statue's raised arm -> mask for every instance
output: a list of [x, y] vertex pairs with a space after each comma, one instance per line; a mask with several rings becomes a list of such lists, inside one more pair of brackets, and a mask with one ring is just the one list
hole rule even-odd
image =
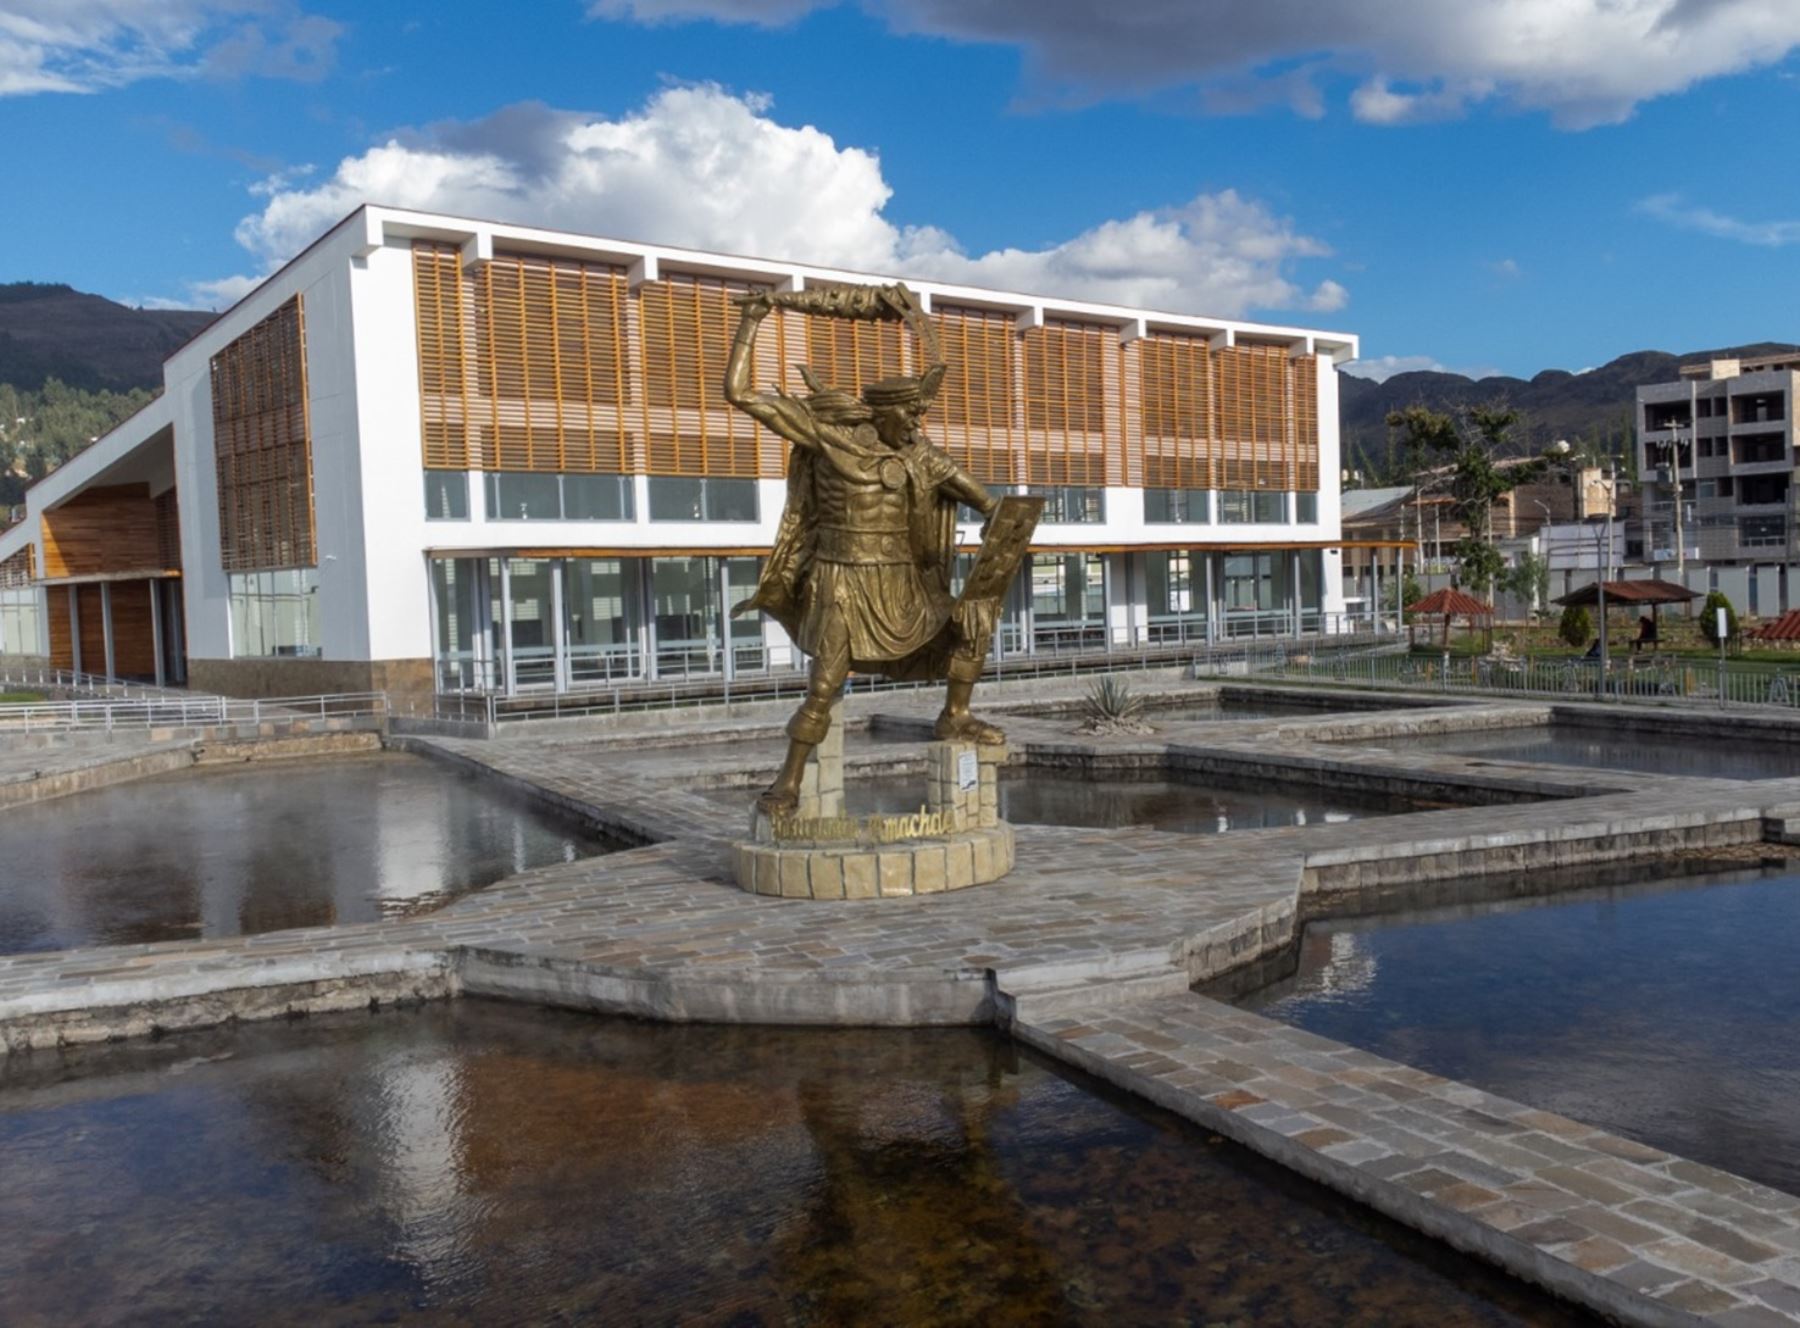
[[906, 323], [919, 339], [928, 367], [941, 363], [936, 330], [916, 296], [902, 283], [884, 286], [850, 286], [811, 288], [796, 292], [756, 291], [735, 299], [741, 313], [728, 360], [724, 390], [726, 401], [798, 446], [818, 447], [817, 418], [804, 402], [779, 391], [758, 391], [751, 385], [755, 341], [761, 325], [773, 309], [782, 308], [801, 313], [863, 321], [894, 321]]

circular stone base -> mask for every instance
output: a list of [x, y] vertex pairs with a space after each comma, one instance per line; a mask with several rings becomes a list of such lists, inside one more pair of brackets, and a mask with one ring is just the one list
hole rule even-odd
[[1002, 821], [993, 826], [966, 830], [946, 837], [878, 845], [798, 845], [741, 841], [733, 846], [734, 873], [740, 888], [760, 895], [831, 900], [884, 898], [936, 893], [994, 882], [1014, 867], [1014, 837], [1011, 825]]

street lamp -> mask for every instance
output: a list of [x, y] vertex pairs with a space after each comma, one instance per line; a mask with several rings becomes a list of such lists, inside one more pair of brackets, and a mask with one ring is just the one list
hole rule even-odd
[[[1600, 519], [1606, 522], [1604, 564], [1600, 569], [1596, 583], [1599, 642], [1599, 673], [1596, 684], [1597, 697], [1604, 698], [1610, 663], [1607, 628], [1608, 624], [1605, 586], [1612, 559], [1612, 541], [1613, 509], [1616, 504], [1613, 466], [1609, 459], [1607, 493], [1608, 497], [1607, 510]], [[1559, 439], [1552, 445], [1551, 454], [1566, 467], [1572, 448], [1567, 439]], [[1597, 561], [1601, 557], [1600, 531], [1595, 527]], [[1571, 485], [1579, 482], [1572, 470]], [[1591, 524], [1595, 519], [1587, 516], [1586, 521]]]

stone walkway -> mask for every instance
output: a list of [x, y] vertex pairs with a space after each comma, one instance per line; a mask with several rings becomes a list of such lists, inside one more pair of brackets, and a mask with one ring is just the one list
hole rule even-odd
[[[1142, 768], [1270, 777], [1469, 805], [1347, 822], [1199, 837], [1144, 830], [1018, 826], [1018, 869], [1003, 883], [949, 895], [840, 903], [750, 897], [730, 884], [725, 850], [738, 827], [696, 787], [745, 787], [764, 781], [782, 752], [778, 728], [741, 721], [724, 744], [587, 743], [563, 729], [483, 741], [408, 737], [395, 743], [483, 773], [645, 847], [518, 875], [422, 918], [359, 926], [0, 959], [0, 1045], [17, 1050], [274, 1013], [467, 992], [672, 1019], [883, 1024], [1004, 1023], [1031, 1042], [1582, 1303], [1641, 1322], [1800, 1323], [1800, 1201], [1201, 998], [1188, 986], [1291, 944], [1303, 921], [1418, 882], [1611, 860], [1666, 850], [1736, 847], [1781, 837], [1800, 810], [1800, 779], [1738, 783], [1532, 765], [1363, 746], [1419, 732], [1546, 723], [1549, 706], [1466, 706], [1283, 719], [1168, 722], [1152, 738], [1075, 739], [1068, 720], [1013, 717], [1006, 721], [1016, 761], [1105, 772]], [[848, 771], [909, 778], [924, 767], [920, 744], [851, 738]], [[935, 697], [871, 698], [877, 732], [922, 733]]]

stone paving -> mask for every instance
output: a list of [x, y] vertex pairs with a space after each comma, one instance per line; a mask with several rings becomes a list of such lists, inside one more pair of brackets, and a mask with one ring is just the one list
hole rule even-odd
[[1207, 999], [1189, 994], [1112, 1007], [1062, 1011], [1040, 1018], [1023, 1002], [1011, 1027], [1016, 1037], [1233, 1139], [1393, 1216], [1603, 1313], [1642, 1323], [1710, 1323], [1744, 1328], [1800, 1321], [1800, 1198]]
[[[1209, 1001], [1187, 988], [1292, 943], [1303, 920], [1415, 882], [1764, 842], [1800, 822], [1800, 779], [1743, 783], [1542, 766], [1373, 747], [1411, 732], [1548, 723], [1552, 706], [1464, 706], [1275, 719], [1168, 721], [1150, 738], [1073, 738], [1069, 719], [1008, 718], [1013, 760], [1104, 771], [1139, 768], [1296, 779], [1463, 805], [1399, 816], [1199, 838], [1140, 829], [1017, 828], [1018, 869], [1002, 883], [948, 895], [834, 902], [748, 896], [730, 883], [728, 847], [740, 830], [695, 788], [744, 786], [748, 797], [781, 757], [777, 719], [734, 719], [728, 743], [653, 743], [640, 733], [594, 741], [549, 728], [489, 741], [409, 737], [394, 744], [472, 768], [645, 847], [518, 875], [425, 917], [379, 924], [0, 959], [0, 1046], [19, 1050], [272, 1013], [465, 992], [674, 1019], [885, 1024], [1005, 1023], [1026, 1039], [1584, 1304], [1639, 1322], [1800, 1323], [1800, 1200]], [[921, 741], [851, 742], [848, 773], [924, 779], [924, 730], [937, 698], [904, 694], [853, 699], [850, 721]]]

